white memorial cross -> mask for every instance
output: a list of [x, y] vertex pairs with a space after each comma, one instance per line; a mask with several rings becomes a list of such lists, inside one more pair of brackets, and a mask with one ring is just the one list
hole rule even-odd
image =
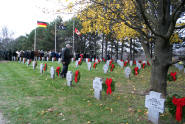
[[156, 92], [152, 91], [150, 91], [149, 95], [146, 95], [145, 98], [145, 107], [148, 108], [148, 120], [149, 120], [154, 124], [158, 124], [159, 116], [159, 112], [162, 113], [164, 112], [164, 105], [165, 99], [161, 98], [161, 93]]
[[130, 76], [131, 71], [130, 67], [126, 67], [125, 70], [125, 74], [126, 78], [129, 78]]
[[109, 67], [106, 63], [103, 67], [104, 73], [107, 73]]
[[91, 69], [91, 62], [89, 62], [87, 63], [88, 67], [89, 72]]
[[68, 86], [70, 87], [72, 84], [73, 79], [73, 75], [72, 71], [68, 71], [66, 75], [67, 85]]
[[95, 79], [93, 81], [94, 97], [99, 100], [101, 99], [102, 83], [103, 83], [103, 82], [101, 78], [95, 77]]
[[40, 73], [43, 74], [43, 64], [40, 64]]
[[53, 65], [50, 69], [51, 78], [54, 79], [55, 75], [55, 71]]

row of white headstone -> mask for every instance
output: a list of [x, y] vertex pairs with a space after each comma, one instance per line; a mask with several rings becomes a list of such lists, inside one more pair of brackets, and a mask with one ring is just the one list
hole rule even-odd
[[[25, 58], [20, 58], [22, 57], [19, 58], [19, 62], [20, 64], [22, 60], [23, 62], [27, 59]], [[16, 61], [16, 57], [14, 57], [16, 56], [12, 57], [12, 61]], [[62, 59], [60, 58], [58, 58], [58, 63], [61, 63]], [[39, 56], [38, 58], [34, 60], [38, 61], [36, 60], [40, 61], [40, 57]], [[52, 56], [52, 62], [56, 61], [55, 60], [54, 56], [53, 58]], [[42, 57], [42, 61], [45, 61], [45, 59], [46, 58]], [[47, 57], [46, 60], [49, 61], [49, 57]], [[28, 58], [27, 60], [29, 60]]]

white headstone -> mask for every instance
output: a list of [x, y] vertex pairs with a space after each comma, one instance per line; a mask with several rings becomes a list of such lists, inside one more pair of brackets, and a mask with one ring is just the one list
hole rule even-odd
[[50, 70], [51, 78], [54, 79], [55, 75], [55, 70], [53, 66], [50, 68]]
[[45, 59], [46, 58], [42, 57], [42, 61], [45, 61]]
[[128, 78], [130, 77], [131, 70], [130, 67], [126, 67], [125, 70], [125, 77]]
[[99, 63], [98, 59], [96, 59], [95, 62], [98, 63]]
[[36, 67], [36, 61], [33, 61], [33, 69], [37, 68]]
[[61, 58], [58, 59], [58, 64], [62, 63], [61, 62]]
[[38, 61], [40, 61], [40, 57], [38, 57]]
[[133, 61], [130, 61], [130, 66], [134, 65], [133, 64]]
[[180, 72], [181, 71], [184, 69], [184, 65], [182, 64], [178, 64], [178, 68]]
[[49, 61], [49, 57], [47, 57], [47, 61]]
[[92, 60], [93, 63], [95, 61], [93, 57]]
[[150, 91], [149, 95], [146, 95], [145, 98], [145, 107], [148, 108], [148, 118], [152, 123], [157, 124], [158, 124], [159, 116], [159, 112], [162, 113], [164, 112], [164, 105], [165, 99], [161, 98], [161, 93], [156, 92], [152, 91]]
[[88, 67], [89, 72], [91, 69], [91, 64], [92, 66], [91, 62], [89, 62], [87, 63]]
[[72, 84], [73, 79], [73, 75], [72, 71], [68, 71], [66, 75], [67, 85], [67, 86], [71, 86]]
[[19, 57], [19, 63], [21, 63], [21, 57]]
[[86, 58], [86, 63], [88, 63], [88, 58]]
[[52, 57], [52, 62], [54, 62], [54, 57]]
[[94, 97], [99, 100], [101, 99], [102, 83], [103, 83], [103, 82], [101, 78], [96, 77], [93, 81]]
[[29, 59], [27, 59], [27, 64], [26, 62], [28, 68], [29, 64]]
[[141, 69], [141, 65], [142, 64], [138, 63], [135, 65], [140, 69]]
[[108, 67], [106, 63], [103, 67], [104, 73], [108, 73], [107, 72], [109, 68], [109, 65]]
[[78, 59], [75, 64], [76, 66], [77, 68], [78, 66]]
[[43, 74], [43, 64], [40, 64], [40, 73]]

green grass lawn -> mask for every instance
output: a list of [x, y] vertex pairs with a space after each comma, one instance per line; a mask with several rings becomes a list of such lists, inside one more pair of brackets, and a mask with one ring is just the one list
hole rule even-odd
[[[75, 67], [75, 63], [71, 63], [69, 67], [70, 71], [80, 70], [81, 78], [78, 84], [73, 83], [73, 87], [66, 87], [66, 79], [62, 79], [57, 76], [53, 81], [50, 77], [49, 71], [51, 66], [57, 67], [62, 65], [57, 63], [47, 62], [48, 66], [48, 70], [41, 76], [39, 69], [40, 63], [38, 63], [37, 69], [33, 71], [32, 66], [28, 67], [24, 64], [16, 62], [7, 62], [5, 63], [0, 63], [0, 109], [3, 113], [5, 118], [9, 121], [10, 124], [89, 124], [150, 124], [147, 119], [147, 110], [144, 106], [145, 95], [142, 95], [145, 90], [149, 88], [150, 72], [150, 67], [141, 70], [138, 76], [131, 75], [131, 79], [126, 79], [124, 76], [124, 70], [117, 65], [114, 71], [106, 74], [103, 73], [103, 63], [97, 65], [97, 68], [88, 72], [87, 65], [85, 62], [77, 68]], [[100, 77], [104, 79], [108, 78], [112, 78], [116, 85], [115, 92], [108, 96], [103, 90], [101, 100], [95, 100], [92, 86], [94, 77]], [[175, 93], [185, 97], [185, 74], [172, 67], [171, 67], [169, 71], [177, 71], [178, 74], [178, 78], [176, 82], [168, 82], [168, 94], [171, 95]], [[171, 124], [173, 119], [166, 109], [165, 113], [160, 117], [163, 124]]]

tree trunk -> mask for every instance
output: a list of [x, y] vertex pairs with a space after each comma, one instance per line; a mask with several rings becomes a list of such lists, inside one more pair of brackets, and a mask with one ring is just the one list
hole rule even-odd
[[123, 46], [123, 41], [122, 41], [121, 54], [121, 60], [123, 60], [123, 50], [124, 44]]
[[160, 39], [157, 39], [155, 47], [155, 53], [152, 65], [151, 75], [151, 79], [150, 81], [151, 85], [151, 89], [150, 90], [162, 93], [165, 97], [167, 94], [167, 75], [170, 63], [171, 63], [172, 55], [172, 50], [169, 42], [164, 40], [165, 39], [158, 38]]
[[119, 46], [118, 41], [115, 42], [117, 42], [116, 47], [116, 58], [118, 61], [118, 44]]
[[132, 58], [132, 37], [130, 40], [130, 55], [129, 60], [133, 59]]

